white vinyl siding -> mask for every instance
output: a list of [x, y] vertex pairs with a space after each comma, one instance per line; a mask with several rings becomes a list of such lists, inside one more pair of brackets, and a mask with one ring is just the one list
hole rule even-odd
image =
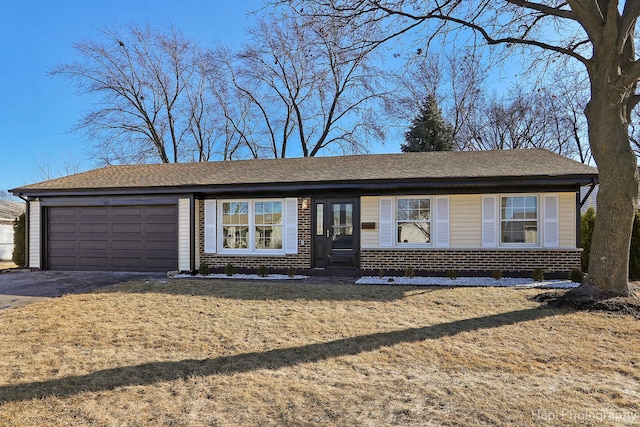
[[41, 233], [41, 203], [38, 201], [31, 201], [29, 208], [29, 241], [28, 248], [29, 252], [28, 261], [29, 268], [41, 268], [41, 241], [40, 237]]
[[450, 247], [455, 248], [478, 248], [482, 246], [482, 195], [455, 195], [450, 197]]
[[490, 196], [482, 196], [482, 247], [489, 248], [495, 248], [497, 245], [498, 237], [498, 229], [499, 223], [497, 208], [497, 196], [494, 195]]
[[575, 193], [558, 193], [559, 217], [558, 225], [559, 241], [559, 246], [563, 248], [576, 248], [576, 197]]
[[379, 243], [379, 247], [384, 248], [389, 248], [393, 247], [394, 235], [394, 210], [393, 206], [394, 202], [394, 198], [380, 198], [380, 222]]
[[379, 233], [380, 229], [379, 220], [380, 209], [379, 204], [379, 197], [361, 197], [361, 222], [363, 223], [367, 222], [376, 224], [374, 229], [361, 229], [361, 248], [377, 248], [379, 244]]
[[187, 271], [191, 270], [191, 234], [190, 230], [191, 218], [190, 199], [182, 198], [178, 200], [178, 270], [183, 271]]
[[[453, 195], [432, 197], [433, 228], [434, 248], [442, 247], [471, 249], [475, 248], [522, 247], [519, 245], [500, 245], [500, 213], [498, 203], [501, 196], [521, 196], [517, 194], [494, 194], [472, 195]], [[537, 244], [523, 246], [528, 247], [565, 248], [576, 248], [576, 204], [575, 193], [533, 194], [539, 199], [538, 225], [540, 236]], [[382, 197], [369, 196], [361, 198], [361, 222], [372, 222], [376, 224], [376, 230], [362, 230], [361, 239], [362, 249], [377, 248], [403, 247], [395, 242], [396, 215], [395, 208], [396, 197]], [[549, 196], [557, 201], [557, 213], [554, 225], [550, 224], [546, 227], [557, 228], [558, 243], [549, 242], [545, 237], [545, 225], [544, 198]], [[449, 241], [447, 247], [439, 227], [445, 228], [441, 213], [438, 208], [439, 198], [448, 199], [448, 231]], [[398, 196], [403, 199], [411, 196]]]
[[444, 248], [449, 247], [450, 243], [450, 206], [448, 197], [435, 197], [435, 246], [439, 248]]

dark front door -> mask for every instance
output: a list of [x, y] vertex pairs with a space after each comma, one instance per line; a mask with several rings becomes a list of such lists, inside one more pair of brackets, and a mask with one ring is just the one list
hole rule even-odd
[[360, 266], [357, 259], [359, 248], [359, 206], [358, 199], [316, 199], [314, 203], [314, 238], [313, 248], [314, 268], [320, 268], [339, 267], [352, 268]]

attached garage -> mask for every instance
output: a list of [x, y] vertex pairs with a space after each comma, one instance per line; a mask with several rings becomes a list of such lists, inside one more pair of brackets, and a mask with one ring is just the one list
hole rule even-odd
[[162, 271], [175, 270], [178, 266], [178, 208], [176, 204], [160, 205], [87, 206], [67, 207], [46, 207], [43, 213], [46, 219], [45, 228], [45, 268], [53, 270], [119, 271]]

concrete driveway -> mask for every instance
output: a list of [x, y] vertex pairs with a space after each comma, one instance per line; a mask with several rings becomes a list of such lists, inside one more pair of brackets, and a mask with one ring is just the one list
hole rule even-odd
[[49, 298], [61, 296], [65, 294], [83, 293], [94, 289], [129, 281], [151, 278], [155, 279], [166, 277], [164, 273], [138, 273], [116, 272], [74, 272], [52, 271], [19, 271], [13, 270], [0, 273], [0, 311], [7, 309], [24, 305]]

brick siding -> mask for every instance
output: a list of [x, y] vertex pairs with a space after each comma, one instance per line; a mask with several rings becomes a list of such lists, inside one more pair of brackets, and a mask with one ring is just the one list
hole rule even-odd
[[439, 272], [456, 271], [482, 271], [489, 272], [500, 269], [504, 272], [513, 271], [531, 271], [536, 268], [540, 268], [547, 272], [555, 272], [560, 273], [569, 272], [575, 268], [580, 268], [581, 249], [571, 250], [457, 250], [420, 250], [366, 249], [361, 251], [361, 269], [377, 271], [382, 269], [387, 270], [405, 270], [408, 266], [418, 270]]

